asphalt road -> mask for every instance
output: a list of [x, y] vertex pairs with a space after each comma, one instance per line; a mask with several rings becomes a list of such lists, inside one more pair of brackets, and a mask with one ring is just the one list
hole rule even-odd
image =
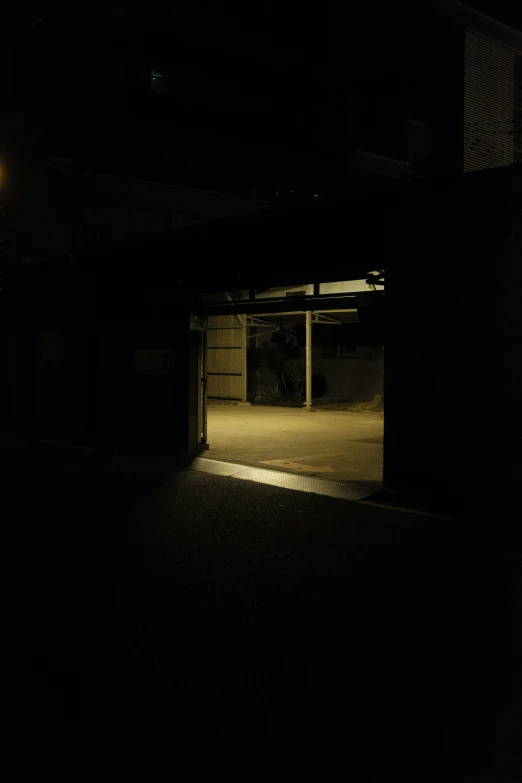
[[54, 478], [11, 481], [2, 487], [9, 606], [14, 606], [11, 640], [15, 640], [17, 695], [10, 718], [22, 747], [18, 758], [41, 773], [48, 763], [72, 780], [92, 769], [97, 776], [197, 779], [320, 781], [461, 781], [509, 783], [519, 780], [519, 652], [516, 631], [520, 578], [520, 535], [508, 517], [456, 522], [384, 509], [179, 469], [159, 484], [137, 480]]

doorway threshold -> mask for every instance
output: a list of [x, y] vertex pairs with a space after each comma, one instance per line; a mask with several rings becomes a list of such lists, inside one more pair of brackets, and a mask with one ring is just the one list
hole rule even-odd
[[209, 459], [202, 457], [196, 457], [188, 466], [191, 470], [260, 483], [287, 489], [354, 501], [362, 500], [378, 493], [382, 488], [382, 483], [373, 481], [363, 482], [341, 482], [301, 475], [280, 471]]

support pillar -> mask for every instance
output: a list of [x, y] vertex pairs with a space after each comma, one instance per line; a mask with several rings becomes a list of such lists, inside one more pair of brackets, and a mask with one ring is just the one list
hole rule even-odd
[[247, 397], [248, 389], [248, 379], [247, 354], [248, 336], [247, 332], [248, 328], [247, 323], [247, 315], [240, 315], [239, 317], [241, 325], [241, 401], [240, 405], [248, 405]]
[[246, 326], [247, 320], [246, 315], [241, 315], [241, 371], [242, 375], [241, 380], [241, 394], [243, 403], [247, 403], [247, 324]]
[[200, 335], [200, 421], [201, 442], [204, 448], [208, 450], [207, 425], [207, 338], [207, 333], [205, 329], [202, 329]]
[[308, 411], [312, 411], [316, 410], [312, 406], [312, 312], [307, 310], [305, 315], [306, 321], [306, 347], [305, 349], [306, 365], [305, 398], [304, 409]]

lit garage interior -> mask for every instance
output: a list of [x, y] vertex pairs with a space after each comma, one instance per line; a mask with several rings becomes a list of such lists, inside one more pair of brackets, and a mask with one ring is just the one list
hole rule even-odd
[[383, 403], [383, 354], [382, 323], [374, 314], [383, 302], [383, 275], [377, 271], [374, 277], [336, 283], [295, 286], [252, 292], [244, 291], [207, 295], [205, 379], [207, 395], [207, 438], [209, 446], [205, 458], [339, 481], [365, 482], [377, 488], [382, 481], [384, 408]]

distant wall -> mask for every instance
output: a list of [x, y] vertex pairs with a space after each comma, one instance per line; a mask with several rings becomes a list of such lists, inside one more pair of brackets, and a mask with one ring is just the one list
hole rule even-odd
[[[317, 343], [312, 348], [313, 396], [319, 398], [325, 402], [358, 401], [372, 400], [375, 395], [383, 394], [384, 372], [384, 350], [382, 345], [353, 345], [354, 354], [338, 355], [337, 342], [347, 342], [347, 334], [352, 334], [355, 342], [364, 342], [363, 334], [357, 324], [347, 327], [355, 331], [349, 333], [344, 331], [338, 341], [336, 340], [337, 332], [320, 331], [321, 327], [315, 325], [312, 338]], [[252, 397], [257, 393], [262, 399], [276, 396], [278, 392], [278, 365], [275, 359], [277, 350], [276, 344], [270, 342], [272, 337], [270, 331], [264, 332], [260, 329], [262, 336], [258, 338], [258, 349], [249, 348], [248, 355], [249, 381], [249, 391]], [[306, 356], [302, 346], [295, 349], [295, 356]], [[298, 327], [302, 341], [303, 325]], [[338, 327], [324, 327], [328, 330]]]
[[[358, 401], [371, 400], [376, 395], [383, 394], [384, 352], [382, 347], [358, 346], [356, 353], [352, 356], [324, 357], [322, 347], [316, 347], [312, 349], [313, 396], [325, 402]], [[247, 357], [249, 398], [258, 400], [273, 399], [285, 391], [278, 385], [279, 371], [282, 363], [277, 361], [277, 346], [273, 343], [264, 343], [265, 348], [249, 348]], [[304, 348], [298, 348], [296, 354], [304, 358]]]
[[276, 399], [282, 396], [282, 390], [279, 383], [280, 375], [280, 364], [277, 357], [277, 344], [265, 343], [265, 347], [257, 348], [249, 348], [247, 354], [247, 395], [248, 401], [259, 402]]
[[375, 395], [383, 394], [384, 358], [384, 349], [380, 347], [359, 346], [356, 353], [353, 357], [345, 356], [334, 358], [321, 358], [321, 348], [313, 349], [312, 358], [313, 374], [321, 374], [325, 377], [324, 400], [339, 401], [346, 400], [361, 401], [373, 399]]

